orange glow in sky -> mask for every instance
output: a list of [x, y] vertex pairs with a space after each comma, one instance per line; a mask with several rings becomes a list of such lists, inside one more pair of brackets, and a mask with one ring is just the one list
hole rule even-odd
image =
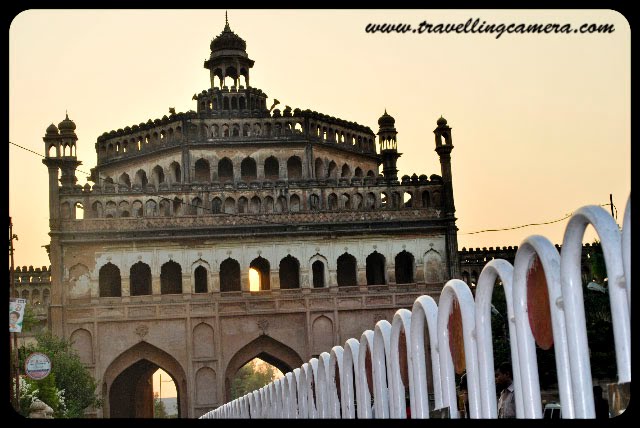
[[[451, 127], [454, 147], [451, 157], [459, 248], [517, 245], [530, 234], [543, 235], [560, 244], [567, 221], [506, 231], [471, 234], [475, 231], [554, 221], [584, 205], [608, 203], [612, 193], [620, 225], [631, 188], [630, 133], [630, 26], [622, 15], [610, 10], [359, 10], [229, 10], [230, 28], [247, 42], [247, 55], [255, 61], [249, 83], [268, 94], [267, 106], [277, 97], [283, 107], [307, 109], [362, 124], [378, 132], [377, 120], [385, 110], [396, 119], [398, 133], [399, 175], [441, 174], [433, 136], [437, 118], [444, 116]], [[77, 126], [79, 167], [78, 184], [86, 184], [85, 173], [96, 165], [95, 141], [103, 133], [167, 116], [171, 106], [179, 113], [197, 109], [192, 95], [210, 87], [209, 73], [202, 65], [210, 53], [209, 43], [224, 29], [224, 10], [28, 10], [15, 17], [9, 30], [9, 141], [44, 155], [43, 137], [49, 124], [62, 122], [66, 111]], [[48, 175], [40, 157], [9, 144], [9, 212], [14, 224], [16, 265], [50, 265], [44, 246], [48, 243]], [[492, 34], [369, 34], [364, 31], [368, 23], [462, 23], [474, 18], [495, 23], [569, 23], [576, 28], [585, 23], [614, 24], [615, 32], [608, 34], [503, 34], [498, 40]]]

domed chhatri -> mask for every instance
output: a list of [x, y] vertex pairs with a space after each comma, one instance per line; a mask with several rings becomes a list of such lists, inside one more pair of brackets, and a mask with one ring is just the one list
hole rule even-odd
[[58, 129], [53, 123], [49, 125], [46, 130], [46, 134], [58, 134]]
[[394, 127], [395, 125], [395, 119], [387, 113], [386, 108], [385, 111], [383, 115], [378, 119], [378, 125], [381, 127]]
[[68, 132], [74, 132], [76, 128], [76, 126], [74, 122], [73, 121], [69, 119], [68, 114], [66, 114], [66, 116], [64, 120], [58, 124], [58, 129], [59, 129], [61, 133]]
[[440, 126], [446, 126], [447, 124], [447, 120], [443, 117], [441, 116], [437, 121], [437, 125]]
[[224, 29], [222, 33], [211, 41], [210, 48], [212, 52], [223, 50], [235, 50], [246, 51], [246, 42], [240, 37], [231, 30], [228, 21], [227, 15], [225, 12], [225, 19], [226, 21]]

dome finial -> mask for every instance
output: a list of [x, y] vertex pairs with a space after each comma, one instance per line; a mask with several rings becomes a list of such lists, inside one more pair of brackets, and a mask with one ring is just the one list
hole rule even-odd
[[225, 26], [224, 30], [227, 31], [231, 31], [230, 28], [228, 21], [228, 13], [229, 12], [225, 11]]
[[69, 110], [65, 109], [66, 120], [69, 120], [68, 115], [68, 111]]

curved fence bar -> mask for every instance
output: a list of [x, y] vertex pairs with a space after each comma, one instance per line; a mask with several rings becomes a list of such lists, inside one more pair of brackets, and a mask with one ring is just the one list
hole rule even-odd
[[296, 418], [308, 418], [307, 402], [304, 385], [305, 384], [304, 375], [304, 371], [300, 368], [295, 368], [293, 371], [293, 380], [295, 384], [295, 392], [294, 396], [296, 401], [295, 400], [296, 412]]
[[622, 231], [622, 258], [626, 283], [628, 302], [630, 309], [631, 299], [631, 234], [631, 196], [629, 196], [626, 206], [624, 215]]
[[434, 410], [443, 407], [442, 392], [440, 376], [440, 367], [438, 347], [437, 326], [438, 308], [434, 298], [425, 295], [417, 298], [412, 307], [411, 346], [415, 396], [412, 411], [412, 418], [429, 418], [429, 391], [427, 375], [425, 343], [425, 322], [427, 327], [427, 337], [429, 341], [429, 358], [431, 362], [431, 371], [434, 399]]
[[391, 324], [385, 320], [381, 320], [376, 323], [374, 333], [372, 362], [374, 391], [374, 400], [375, 418], [382, 419], [390, 418], [389, 402], [393, 399], [392, 394], [392, 390], [389, 385], [390, 377], [390, 354], [389, 356], [390, 342]]
[[373, 418], [373, 398], [372, 393], [374, 389], [373, 384], [373, 371], [372, 362], [374, 334], [373, 330], [366, 330], [362, 335], [359, 343], [358, 366], [359, 370], [356, 374], [357, 415], [359, 419], [368, 419]]
[[[548, 293], [559, 394], [564, 418], [575, 418], [571, 381], [570, 361], [568, 350], [563, 301], [560, 282], [560, 257], [556, 248], [544, 237], [535, 235], [526, 239], [519, 248], [514, 261], [514, 280], [513, 285], [514, 309], [516, 316], [517, 338], [520, 344], [520, 338], [531, 337], [531, 347], [527, 346], [519, 347], [519, 360], [521, 369], [528, 369], [527, 382], [531, 387], [530, 392], [536, 391], [537, 394], [530, 396], [524, 395], [525, 407], [525, 417], [542, 417], [542, 408], [537, 367], [537, 360], [529, 317], [530, 310], [527, 299], [528, 286], [527, 277], [535, 256], [539, 258], [543, 269]], [[535, 376], [531, 376], [531, 371], [535, 366]], [[528, 406], [530, 413], [526, 413]]]
[[582, 242], [587, 225], [593, 226], [601, 242], [609, 284], [608, 288], [619, 384], [631, 383], [630, 354], [630, 263], [631, 203], [629, 195], [621, 231], [605, 210], [597, 206], [585, 206], [576, 211], [568, 221], [563, 240], [562, 253], [543, 236], [531, 235], [518, 248], [513, 265], [502, 259], [492, 259], [481, 270], [474, 296], [468, 285], [459, 279], [451, 279], [444, 286], [438, 299], [425, 295], [417, 297], [410, 309], [397, 309], [391, 323], [386, 320], [377, 320], [373, 330], [365, 330], [358, 339], [350, 338], [342, 345], [337, 345], [266, 385], [203, 414], [200, 419], [256, 418], [395, 418], [460, 417], [456, 392], [453, 350], [464, 350], [464, 355], [454, 355], [458, 372], [466, 367], [469, 414], [471, 418], [497, 418], [497, 404], [495, 390], [493, 336], [491, 324], [492, 313], [502, 317], [491, 304], [495, 285], [498, 281], [504, 289], [517, 418], [542, 418], [542, 404], [535, 342], [545, 349], [554, 349], [558, 388], [563, 418], [595, 418], [595, 412], [581, 270]]
[[327, 377], [327, 391], [328, 397], [329, 417], [336, 419], [342, 417], [342, 408], [341, 410], [342, 399], [341, 395], [343, 380], [343, 355], [344, 351], [342, 346], [334, 346], [330, 353], [329, 363]]
[[341, 401], [342, 413], [341, 417], [347, 419], [353, 419], [356, 417], [357, 395], [358, 388], [356, 384], [357, 380], [358, 366], [359, 342], [353, 338], [349, 338], [345, 343], [343, 350], [343, 360], [341, 374]]
[[414, 406], [413, 371], [410, 345], [411, 317], [411, 312], [406, 309], [399, 309], [393, 316], [389, 352], [390, 358], [390, 388], [394, 391], [389, 395], [393, 398], [390, 402], [390, 418], [407, 418], [406, 400], [407, 394], [409, 397], [409, 402], [411, 410]]
[[327, 380], [328, 375], [330, 354], [326, 352], [322, 352], [319, 357], [316, 374], [316, 389], [317, 407], [319, 414], [319, 418], [326, 419], [331, 417], [329, 405], [329, 398]]
[[[497, 402], [495, 392], [496, 388], [495, 383], [493, 347], [491, 324], [492, 299], [494, 284], [498, 278], [502, 284], [506, 301], [509, 339], [511, 344], [517, 344], [517, 335], [515, 325], [515, 316], [513, 312], [512, 282], [513, 274], [513, 266], [505, 260], [495, 259], [487, 263], [479, 275], [475, 296], [476, 300], [476, 321], [478, 352], [479, 383], [482, 409], [481, 418], [497, 418]], [[523, 416], [522, 390], [517, 346], [511, 346], [511, 352], [514, 392], [516, 404], [516, 414], [518, 418]]]
[[[588, 418], [595, 417], [587, 335], [581, 275], [579, 264], [582, 247], [582, 240], [586, 228], [590, 223], [599, 235], [607, 270], [609, 295], [612, 319], [619, 382], [628, 382], [630, 378], [630, 341], [626, 340], [630, 333], [627, 293], [622, 262], [620, 233], [614, 219], [600, 206], [585, 206], [576, 211], [571, 218], [566, 228], [562, 247], [563, 255], [561, 262], [562, 290], [566, 315], [569, 352], [572, 356], [571, 369], [575, 411], [578, 418]], [[576, 261], [579, 266], [572, 266]]]
[[478, 374], [477, 361], [477, 348], [475, 336], [475, 313], [473, 296], [467, 284], [457, 279], [452, 279], [445, 284], [440, 297], [438, 316], [438, 338], [441, 375], [441, 381], [445, 406], [449, 408], [452, 419], [460, 417], [457, 405], [456, 388], [453, 362], [449, 343], [449, 317], [452, 311], [454, 298], [459, 303], [462, 319], [462, 328], [465, 357], [467, 384], [469, 397], [470, 417], [475, 418], [480, 418], [480, 408], [479, 387], [477, 379]]

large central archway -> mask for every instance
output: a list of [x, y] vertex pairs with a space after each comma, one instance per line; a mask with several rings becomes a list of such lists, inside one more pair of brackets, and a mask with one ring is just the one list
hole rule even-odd
[[243, 347], [232, 357], [227, 366], [225, 373], [225, 402], [231, 401], [231, 383], [239, 369], [254, 358], [258, 358], [278, 368], [281, 372], [285, 374], [302, 365], [303, 361], [299, 354], [291, 348], [267, 335], [262, 335], [257, 338]]
[[178, 412], [178, 417], [188, 417], [188, 408], [186, 375], [183, 369], [176, 359], [166, 352], [144, 341], [131, 347], [116, 358], [105, 371], [102, 388], [102, 396], [104, 400], [103, 411], [103, 417], [116, 418], [153, 418], [153, 394], [152, 375], [160, 367], [173, 378], [177, 390]]

